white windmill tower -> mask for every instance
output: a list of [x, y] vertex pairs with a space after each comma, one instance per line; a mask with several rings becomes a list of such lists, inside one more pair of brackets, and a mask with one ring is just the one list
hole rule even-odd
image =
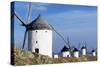
[[53, 56], [53, 58], [59, 58], [59, 57], [58, 53], [54, 53]]
[[81, 48], [81, 55], [87, 55], [87, 43], [85, 42], [83, 46]]
[[14, 14], [19, 21], [20, 21], [22, 26], [26, 28], [25, 34], [24, 35], [24, 39], [22, 48], [24, 48], [25, 44], [26, 36], [28, 32], [28, 50], [30, 50], [30, 51], [45, 55], [47, 55], [51, 57], [52, 57], [52, 30], [51, 26], [47, 23], [48, 22], [44, 20], [40, 14], [36, 19], [31, 22], [30, 22], [31, 8], [31, 3], [29, 3], [29, 7], [27, 19], [26, 23], [20, 18], [22, 17], [19, 17], [14, 11]]
[[84, 55], [88, 54], [87, 53], [87, 49], [86, 46], [82, 46], [81, 50], [81, 54]]
[[68, 47], [64, 46], [62, 50], [61, 49], [62, 57], [71, 57], [70, 50]]
[[96, 56], [96, 52], [93, 48], [92, 52], [92, 56]]
[[30, 23], [31, 28], [29, 28], [28, 33], [28, 50], [30, 50], [30, 51], [45, 55], [47, 55], [51, 57], [52, 57], [52, 29], [48, 23], [43, 19], [41, 15], [40, 15], [33, 21], [32, 21], [31, 25]]
[[74, 48], [73, 53], [73, 57], [79, 58], [79, 50], [76, 48]]

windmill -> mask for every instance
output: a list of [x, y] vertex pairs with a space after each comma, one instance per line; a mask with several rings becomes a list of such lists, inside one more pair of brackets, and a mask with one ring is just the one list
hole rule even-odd
[[14, 16], [20, 21], [21, 25], [21, 26], [25, 27], [26, 30], [25, 30], [23, 43], [22, 48], [23, 49], [24, 49], [25, 43], [27, 37], [26, 37], [28, 34], [28, 50], [32, 52], [38, 53], [44, 55], [49, 55], [47, 56], [52, 57], [52, 30], [49, 24], [44, 20], [40, 14], [38, 15], [36, 19], [30, 22], [31, 13], [32, 5], [33, 4], [29, 3], [28, 11], [27, 18], [26, 22], [23, 21], [20, 16], [17, 16], [19, 15], [15, 12], [14, 11]]
[[92, 48], [91, 52], [90, 52], [92, 56], [97, 56], [97, 48]]
[[81, 55], [87, 55], [87, 45], [86, 47], [87, 43], [85, 42], [83, 46], [81, 48]]
[[[17, 13], [14, 11], [14, 16], [20, 21], [21, 26], [23, 26], [26, 29], [24, 34], [24, 40], [23, 41], [22, 49], [24, 49], [26, 38], [28, 32], [28, 37], [29, 37], [28, 41], [29, 41], [28, 47], [29, 46], [29, 50], [31, 50], [32, 52], [36, 52], [36, 53], [42, 53], [42, 54], [46, 54], [52, 56], [52, 50], [51, 50], [52, 49], [52, 31], [51, 30], [55, 31], [57, 35], [59, 35], [61, 37], [65, 44], [70, 48], [70, 44], [69, 44], [69, 38], [67, 38], [67, 41], [64, 38], [61, 34], [54, 29], [54, 27], [51, 24], [46, 23], [46, 21], [43, 19], [39, 13], [38, 17], [34, 20], [32, 22], [30, 22], [30, 17], [31, 17], [31, 9], [32, 9], [32, 3], [31, 2], [29, 2], [29, 6], [28, 6], [28, 14], [27, 14], [27, 19], [25, 23]], [[39, 45], [39, 46], [33, 46], [34, 44], [35, 43], [35, 45], [37, 45], [40, 42], [40, 40], [39, 41], [38, 40], [36, 40], [36, 38], [34, 37], [35, 36], [34, 33], [37, 33], [38, 32], [39, 34], [41, 34], [41, 33], [45, 34], [47, 32], [49, 33], [49, 38], [48, 38], [48, 35], [46, 39], [46, 41], [43, 42], [50, 41], [48, 42], [48, 45], [43, 46], [43, 45]], [[44, 34], [44, 37], [40, 35], [39, 36], [42, 37], [42, 39], [40, 38], [42, 42], [45, 38], [44, 37], [46, 37]], [[40, 28], [42, 29], [42, 33], [41, 30], [40, 31], [38, 31]], [[45, 44], [45, 43], [41, 42], [42, 44]], [[43, 31], [45, 31], [45, 33], [43, 33]], [[31, 46], [29, 46], [29, 44], [31, 44]], [[49, 50], [47, 52], [45, 50]], [[30, 33], [30, 30], [31, 30], [31, 33]], [[33, 29], [34, 31], [32, 31]], [[39, 39], [38, 37], [37, 39]], [[41, 49], [43, 49], [43, 51]], [[47, 39], [50, 39], [50, 40]], [[32, 35], [30, 36], [30, 35]], [[35, 41], [34, 40], [35, 39]], [[33, 43], [33, 42], [35, 42]], [[49, 44], [49, 43], [51, 43]], [[48, 46], [48, 45], [50, 45]], [[41, 48], [40, 47], [41, 46]], [[47, 48], [47, 47], [49, 47]], [[44, 49], [46, 49], [44, 50]], [[72, 50], [70, 49], [70, 50]], [[36, 29], [35, 28], [36, 28]], [[43, 39], [44, 38], [44, 39]], [[68, 41], [68, 42], [67, 41]], [[46, 46], [47, 46], [47, 47]], [[45, 52], [46, 52], [46, 53]], [[48, 54], [49, 53], [49, 54]]]

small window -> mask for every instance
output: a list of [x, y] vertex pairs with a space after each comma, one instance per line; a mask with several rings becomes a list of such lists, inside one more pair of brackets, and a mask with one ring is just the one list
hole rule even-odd
[[38, 43], [38, 41], [35, 42]]
[[37, 47], [35, 50], [35, 53], [39, 53], [39, 49]]

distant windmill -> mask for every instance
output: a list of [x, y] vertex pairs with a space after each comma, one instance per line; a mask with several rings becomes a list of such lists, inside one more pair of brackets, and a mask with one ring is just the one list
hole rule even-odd
[[74, 57], [78, 58], [80, 54], [79, 50], [76, 48], [74, 48], [73, 53], [73, 57]]
[[71, 57], [71, 55], [68, 47], [64, 46], [61, 51], [62, 55], [62, 57]]
[[87, 44], [88, 43], [84, 42], [83, 47], [82, 45], [80, 51], [81, 55], [87, 55]]
[[93, 47], [91, 52], [92, 56], [97, 56], [97, 48], [93, 49]]

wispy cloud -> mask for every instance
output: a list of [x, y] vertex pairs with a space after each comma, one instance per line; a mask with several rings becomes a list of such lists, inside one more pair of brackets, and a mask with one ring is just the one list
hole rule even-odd
[[32, 6], [33, 8], [31, 9], [38, 11], [36, 10], [41, 11], [46, 11], [47, 9], [47, 7], [39, 5], [40, 6]]
[[42, 11], [46, 11], [48, 8], [49, 4], [38, 3], [35, 3], [32, 5], [32, 9], [35, 10]]

